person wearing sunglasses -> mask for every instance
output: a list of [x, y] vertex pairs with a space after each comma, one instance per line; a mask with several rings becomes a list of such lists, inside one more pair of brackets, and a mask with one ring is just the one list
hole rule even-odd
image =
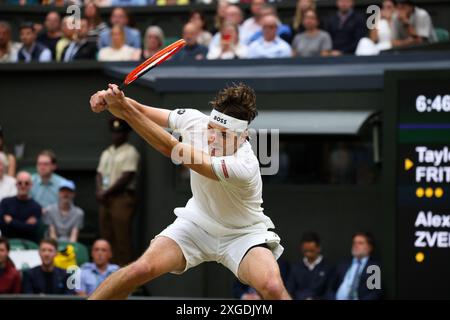
[[12, 197], [8, 197], [2, 200], [0, 204], [0, 225], [1, 235], [10, 238], [19, 238], [33, 241], [37, 241], [37, 235], [38, 223], [41, 218], [41, 214], [42, 210], [39, 204], [29, 196], [30, 190], [32, 186], [31, 176], [28, 172], [22, 171], [16, 175], [17, 195]]

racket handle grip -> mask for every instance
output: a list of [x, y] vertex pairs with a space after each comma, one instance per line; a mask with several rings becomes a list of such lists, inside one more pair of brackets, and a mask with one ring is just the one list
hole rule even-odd
[[123, 91], [126, 86], [126, 85], [127, 84], [123, 83], [117, 88], [122, 91]]

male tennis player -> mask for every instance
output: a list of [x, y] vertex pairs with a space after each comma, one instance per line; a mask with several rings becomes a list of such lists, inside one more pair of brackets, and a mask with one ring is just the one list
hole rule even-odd
[[[175, 208], [176, 220], [152, 240], [148, 249], [138, 260], [116, 272], [106, 279], [92, 295], [91, 299], [124, 299], [137, 287], [168, 272], [179, 274], [206, 261], [215, 261], [225, 266], [242, 282], [256, 289], [264, 299], [291, 299], [282, 282], [276, 260], [283, 251], [279, 237], [268, 229], [274, 228], [272, 221], [262, 213], [262, 182], [258, 161], [247, 140], [249, 123], [257, 116], [255, 92], [249, 87], [242, 84], [224, 88], [212, 102], [213, 110], [209, 116], [193, 109], [181, 109], [169, 110], [145, 106], [125, 96], [116, 85], [109, 84], [109, 89], [97, 92], [89, 99], [93, 112], [108, 110], [115, 116], [124, 120], [156, 150], [191, 169], [191, 186], [193, 195], [184, 208]], [[183, 138], [182, 143], [166, 131], [163, 126], [180, 131]], [[207, 134], [198, 136], [198, 128]], [[207, 143], [201, 143], [203, 135]]]

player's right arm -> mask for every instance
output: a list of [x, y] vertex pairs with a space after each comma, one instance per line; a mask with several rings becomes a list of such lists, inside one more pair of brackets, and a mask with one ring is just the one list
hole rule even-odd
[[[131, 104], [141, 113], [151, 120], [157, 124], [162, 127], [168, 127], [169, 115], [171, 110], [161, 108], [157, 108], [144, 105], [130, 98], [126, 97], [127, 102]], [[107, 110], [107, 105], [103, 97], [106, 95], [106, 90], [102, 90], [92, 95], [90, 100], [92, 111], [98, 113]], [[123, 119], [123, 114], [118, 114], [119, 118]]]

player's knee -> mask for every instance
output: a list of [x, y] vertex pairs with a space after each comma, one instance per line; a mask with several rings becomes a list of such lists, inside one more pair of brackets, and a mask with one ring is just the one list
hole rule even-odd
[[139, 260], [129, 265], [129, 269], [128, 272], [131, 277], [131, 278], [140, 280], [141, 281], [149, 280], [154, 277], [154, 269], [153, 264], [144, 260]]
[[279, 299], [283, 296], [284, 290], [284, 285], [280, 277], [276, 275], [269, 275], [263, 279], [261, 286], [261, 292], [264, 298], [273, 299]]

